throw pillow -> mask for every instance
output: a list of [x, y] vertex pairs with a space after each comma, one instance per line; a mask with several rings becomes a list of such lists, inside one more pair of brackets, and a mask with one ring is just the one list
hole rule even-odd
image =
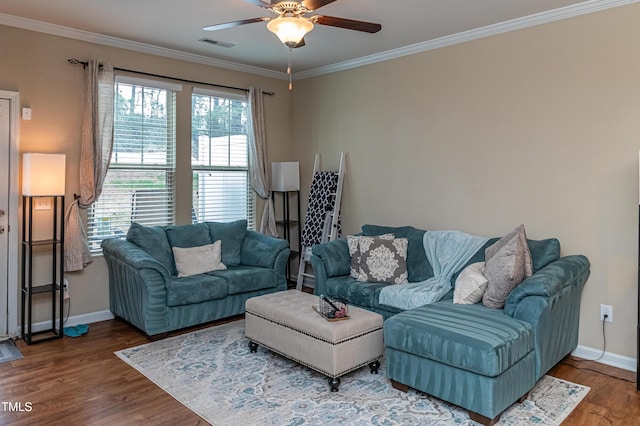
[[157, 226], [145, 226], [133, 221], [127, 233], [126, 240], [135, 244], [167, 268], [171, 275], [175, 275], [174, 262], [172, 252], [163, 227]]
[[168, 240], [172, 248], [174, 247], [185, 248], [201, 246], [214, 243], [210, 238], [208, 226], [204, 223], [199, 223], [195, 224], [170, 226], [166, 227], [166, 232]]
[[453, 299], [453, 303], [458, 304], [474, 304], [481, 301], [486, 290], [488, 282], [488, 280], [483, 273], [485, 262], [477, 262], [466, 266], [455, 281], [455, 287]]
[[186, 248], [174, 247], [172, 249], [178, 274], [178, 277], [186, 277], [213, 271], [218, 270], [225, 270], [226, 266], [221, 261], [221, 241], [219, 240], [214, 243], [206, 245]]
[[404, 284], [408, 283], [407, 263], [406, 265], [408, 240], [404, 238], [389, 239], [368, 237], [359, 241], [360, 251], [360, 274], [358, 278], [359, 281], [374, 282], [382, 282], [394, 284]]
[[360, 235], [356, 236], [347, 236], [347, 242], [349, 250], [349, 254], [351, 259], [350, 264], [350, 276], [360, 281], [366, 281], [366, 276], [363, 276], [360, 265], [361, 264], [361, 260], [360, 241], [364, 239], [369, 239], [378, 238], [385, 239], [389, 240], [395, 238], [394, 234], [385, 234], [383, 235], [378, 235], [377, 237]]
[[209, 233], [212, 240], [221, 240], [222, 248], [222, 262], [228, 266], [236, 266], [240, 264], [241, 258], [241, 247], [246, 233], [247, 225], [247, 220], [244, 219], [226, 223], [220, 222], [206, 222], [209, 229]]
[[483, 297], [482, 301], [485, 306], [495, 309], [502, 309], [506, 299], [511, 291], [525, 278], [532, 274], [532, 264], [531, 255], [527, 244], [524, 226], [520, 225], [512, 232], [499, 240], [493, 245], [487, 248], [485, 252], [485, 263], [484, 274], [488, 280], [487, 289]]

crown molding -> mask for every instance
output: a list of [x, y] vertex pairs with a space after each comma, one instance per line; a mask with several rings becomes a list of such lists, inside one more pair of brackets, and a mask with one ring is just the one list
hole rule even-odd
[[[350, 69], [437, 49], [483, 38], [592, 13], [640, 2], [640, 0], [589, 0], [584, 2], [463, 32], [371, 55], [295, 73], [291, 76], [295, 80], [299, 80]], [[0, 13], [0, 24], [93, 43], [176, 59], [206, 65], [278, 79], [285, 80], [289, 78], [285, 73], [185, 52], [71, 28], [6, 14]]]
[[99, 34], [21, 17], [0, 13], [0, 24], [72, 39], [149, 54], [206, 65], [278, 79], [286, 80], [289, 76], [285, 73], [204, 56], [134, 41]]
[[508, 32], [588, 14], [639, 2], [640, 0], [590, 0], [585, 2], [560, 8], [475, 29], [434, 39], [387, 51], [313, 69], [295, 73], [292, 78], [299, 80], [350, 69], [437, 49]]

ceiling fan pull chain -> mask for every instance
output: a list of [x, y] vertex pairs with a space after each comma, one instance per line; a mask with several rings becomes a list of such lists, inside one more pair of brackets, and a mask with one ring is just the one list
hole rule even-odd
[[291, 92], [292, 88], [292, 79], [291, 66], [291, 62], [292, 48], [289, 48], [288, 62], [287, 73], [289, 77], [289, 89]]

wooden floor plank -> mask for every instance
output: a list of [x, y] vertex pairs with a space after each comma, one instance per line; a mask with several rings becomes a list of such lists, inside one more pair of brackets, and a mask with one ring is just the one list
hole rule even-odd
[[[149, 342], [143, 334], [122, 321], [111, 320], [92, 324], [88, 333], [80, 337], [62, 339], [29, 346], [19, 340], [17, 344], [25, 358], [0, 365], [0, 402], [21, 403], [23, 410], [27, 402], [32, 404], [31, 411], [11, 411], [0, 408], [0, 425], [39, 425], [203, 425], [207, 423], [117, 357], [113, 352]], [[550, 371], [550, 375], [591, 387], [589, 394], [563, 424], [569, 426], [602, 425], [640, 425], [640, 392], [636, 392], [633, 373], [596, 363], [586, 363], [575, 358], [568, 357]], [[229, 322], [224, 320], [206, 326]], [[189, 332], [201, 327], [182, 331]]]

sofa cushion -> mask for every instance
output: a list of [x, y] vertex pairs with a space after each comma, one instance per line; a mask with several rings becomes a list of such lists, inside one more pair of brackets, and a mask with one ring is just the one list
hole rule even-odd
[[396, 227], [376, 225], [366, 224], [361, 227], [363, 235], [368, 236], [377, 236], [385, 234], [392, 234], [400, 238], [404, 238], [408, 236], [415, 228], [412, 226], [404, 226]]
[[335, 298], [347, 301], [348, 304], [352, 304], [367, 308], [375, 307], [379, 298], [379, 290], [391, 284], [386, 283], [366, 282], [361, 282], [347, 275], [327, 279], [325, 287], [325, 295]]
[[502, 238], [493, 245], [486, 249], [485, 254], [486, 259], [484, 273], [488, 280], [487, 289], [483, 296], [483, 304], [490, 308], [499, 309], [503, 308], [506, 299], [511, 291], [525, 278], [532, 275], [532, 261], [523, 225], [519, 225], [514, 231]]
[[226, 270], [215, 271], [206, 274], [224, 279], [228, 285], [228, 294], [230, 295], [243, 293], [276, 287], [278, 280], [277, 272], [273, 269], [249, 266], [231, 266]]
[[225, 279], [219, 277], [203, 274], [180, 278], [171, 278], [167, 285], [167, 306], [178, 306], [225, 298], [228, 294], [228, 285]]
[[209, 229], [209, 233], [212, 241], [222, 240], [222, 262], [227, 266], [235, 266], [241, 263], [241, 248], [247, 229], [247, 220], [244, 219], [231, 222], [206, 222]]
[[398, 238], [408, 238], [407, 259], [408, 282], [421, 282], [433, 277], [433, 270], [425, 252], [423, 240], [426, 231], [414, 228], [413, 226], [405, 226], [395, 227], [366, 224], [362, 226], [363, 235], [370, 236], [393, 233]]
[[360, 252], [360, 260], [359, 264], [360, 274], [357, 279], [360, 281], [373, 282], [382, 282], [394, 284], [404, 284], [408, 283], [407, 265], [406, 261], [407, 253], [407, 238], [400, 238], [388, 239], [372, 237], [365, 237], [359, 242]]
[[549, 264], [559, 259], [561, 250], [559, 241], [555, 238], [549, 238], [551, 239], [539, 240], [527, 240], [533, 263], [533, 272], [535, 273]]
[[176, 266], [178, 277], [185, 277], [213, 271], [226, 269], [226, 267], [221, 261], [221, 240], [214, 242], [216, 243], [195, 247], [184, 248], [178, 247], [173, 247], [172, 249]]
[[163, 265], [168, 270], [171, 275], [176, 275], [172, 250], [167, 238], [164, 227], [156, 226], [147, 227], [133, 221], [127, 233], [126, 239], [135, 244]]
[[186, 248], [206, 245], [214, 242], [210, 238], [208, 226], [204, 223], [197, 223], [195, 224], [169, 226], [165, 227], [167, 238], [171, 247], [175, 247]]
[[241, 254], [242, 264], [267, 268], [272, 268], [277, 257], [283, 249], [288, 248], [289, 244], [286, 240], [270, 237], [251, 230], [248, 230], [242, 243]]
[[467, 305], [452, 304], [449, 300], [426, 305], [400, 313], [388, 319], [384, 324], [384, 340], [386, 346], [458, 368], [470, 371], [487, 377], [496, 377], [527, 355], [534, 348], [534, 338], [531, 324], [507, 316], [500, 310], [488, 309], [481, 304]]

